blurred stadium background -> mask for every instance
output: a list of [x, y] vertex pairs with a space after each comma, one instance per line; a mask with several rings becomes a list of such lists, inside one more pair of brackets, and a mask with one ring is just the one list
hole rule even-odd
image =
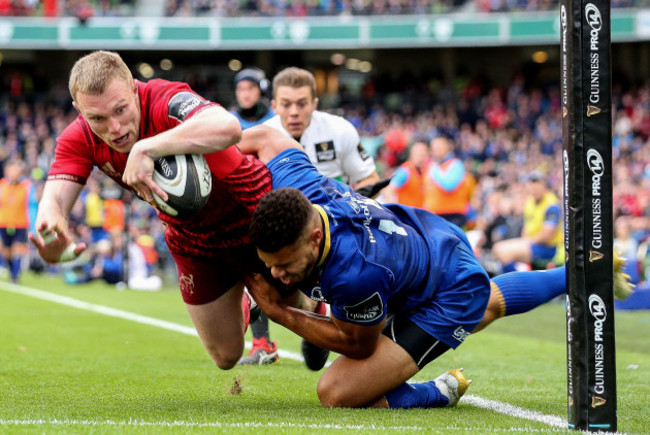
[[[555, 192], [561, 194], [562, 168], [559, 159], [561, 144], [559, 21], [558, 2], [553, 0], [225, 0], [0, 0], [0, 172], [5, 162], [18, 155], [27, 162], [31, 179], [41, 188], [51, 162], [57, 134], [76, 116], [67, 89], [67, 75], [76, 58], [94, 49], [118, 50], [138, 79], [161, 78], [186, 81], [200, 94], [227, 107], [234, 103], [233, 77], [244, 66], [262, 67], [269, 78], [287, 65], [311, 69], [317, 79], [320, 108], [342, 115], [356, 126], [367, 149], [375, 156], [381, 176], [387, 177], [406, 158], [405, 147], [415, 139], [429, 139], [441, 133], [454, 137], [458, 153], [478, 181], [472, 201], [474, 230], [480, 235], [477, 253], [489, 253], [493, 224], [499, 219], [507, 222], [506, 234], [514, 235], [521, 223], [525, 193], [521, 176], [540, 169]], [[643, 296], [650, 279], [650, 146], [650, 13], [645, 0], [613, 0], [612, 11], [614, 189], [616, 243], [629, 262], [628, 269]], [[101, 225], [108, 231], [127, 229], [147, 253], [147, 261], [169, 281], [175, 279], [158, 220], [146, 204], [115, 193], [105, 178], [95, 173], [104, 215]], [[87, 191], [77, 205], [70, 223], [80, 238], [92, 239], [92, 227], [99, 224], [87, 221]], [[66, 282], [75, 283], [75, 271], [46, 268], [32, 256], [31, 270], [64, 274]], [[639, 308], [650, 302], [640, 297], [619, 307]], [[131, 204], [132, 220], [121, 219], [124, 201]], [[396, 130], [407, 134], [395, 136], [386, 133]]]

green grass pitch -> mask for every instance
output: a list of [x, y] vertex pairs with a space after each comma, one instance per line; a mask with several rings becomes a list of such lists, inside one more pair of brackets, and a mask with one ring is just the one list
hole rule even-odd
[[[196, 336], [188, 334], [192, 326], [178, 292], [172, 288], [156, 293], [121, 291], [99, 283], [67, 287], [59, 277], [27, 275], [21, 285], [83, 302], [185, 326], [177, 331], [89, 310], [87, 306], [74, 307], [34, 297], [2, 280], [0, 289], [0, 433], [146, 433], [332, 433], [407, 433], [418, 432], [465, 434], [503, 432], [576, 433], [561, 426], [566, 422], [566, 369], [565, 312], [561, 303], [550, 303], [530, 313], [500, 320], [425, 368], [413, 380], [428, 380], [451, 368], [464, 367], [466, 376], [474, 381], [458, 407], [450, 409], [408, 410], [358, 410], [321, 408], [315, 392], [320, 373], [309, 371], [301, 362], [286, 355], [272, 366], [238, 367], [225, 372], [214, 367]], [[628, 433], [648, 433], [650, 422], [647, 410], [650, 398], [650, 311], [616, 311], [617, 344], [618, 431]], [[282, 350], [299, 354], [300, 339], [281, 327], [272, 324], [272, 336]]]

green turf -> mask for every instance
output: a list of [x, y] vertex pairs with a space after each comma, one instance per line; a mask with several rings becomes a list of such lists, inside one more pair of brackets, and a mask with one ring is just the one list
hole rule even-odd
[[[462, 402], [454, 409], [392, 411], [321, 409], [315, 391], [319, 374], [307, 370], [302, 363], [286, 358], [271, 366], [238, 368], [221, 372], [211, 362], [196, 337], [0, 290], [0, 433], [223, 433], [309, 433], [324, 432], [387, 433], [391, 432], [480, 433], [519, 431], [569, 432], [539, 422], [508, 416]], [[566, 418], [566, 357], [564, 308], [559, 304], [548, 304], [530, 313], [501, 320], [425, 368], [415, 379], [428, 380], [452, 367], [464, 367], [466, 375], [475, 381], [467, 392], [474, 397], [501, 401], [541, 413]], [[650, 312], [616, 311], [619, 432], [646, 433], [650, 424], [646, 408], [650, 395]], [[66, 286], [59, 277], [25, 276], [22, 284], [80, 300], [191, 326], [178, 292], [172, 288], [156, 293], [120, 291], [105, 285]], [[271, 333], [281, 349], [299, 353], [300, 338], [273, 324]]]

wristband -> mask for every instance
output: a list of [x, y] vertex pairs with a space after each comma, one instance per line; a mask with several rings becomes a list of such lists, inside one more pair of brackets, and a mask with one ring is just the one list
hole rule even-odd
[[67, 262], [73, 260], [77, 257], [74, 252], [78, 244], [74, 243], [70, 243], [63, 252], [60, 257], [58, 261], [61, 262]]
[[49, 228], [45, 228], [45, 229], [39, 232], [42, 239], [45, 244], [48, 244], [56, 240], [56, 233]]

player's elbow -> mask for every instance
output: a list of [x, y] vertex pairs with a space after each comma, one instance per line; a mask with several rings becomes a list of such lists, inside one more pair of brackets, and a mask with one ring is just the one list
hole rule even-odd
[[229, 118], [227, 122], [221, 125], [221, 131], [224, 136], [224, 141], [232, 145], [240, 142], [242, 137], [242, 130], [240, 122], [233, 116]]

